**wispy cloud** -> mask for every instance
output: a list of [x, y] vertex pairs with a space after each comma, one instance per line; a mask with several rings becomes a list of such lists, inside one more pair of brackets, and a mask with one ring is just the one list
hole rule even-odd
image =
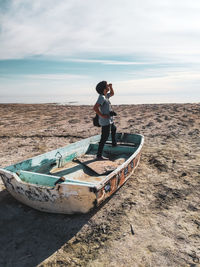
[[121, 60], [123, 61], [117, 60], [106, 60], [84, 59], [70, 59], [69, 61], [73, 62], [86, 63], [97, 63], [105, 65], [148, 65], [153, 63], [147, 62], [141, 62], [125, 61]]
[[[36, 55], [66, 57], [74, 55], [84, 55], [85, 53], [94, 55], [99, 53], [107, 55], [114, 54], [146, 53], [165, 55], [163, 54], [177, 55], [177, 53], [183, 56], [188, 50], [192, 54], [199, 53], [200, 38], [199, 36], [200, 26], [199, 22], [200, 2], [195, 0], [189, 3], [185, 0], [169, 0], [164, 2], [159, 0], [152, 1], [148, 0], [141, 1], [125, 0], [123, 2], [118, 0], [103, 1], [91, 0], [86, 1], [78, 0], [58, 1], [48, 0], [36, 0], [32, 1], [20, 0], [10, 0], [6, 7], [2, 6], [0, 13], [1, 17], [0, 22], [1, 27], [0, 36], [1, 47], [0, 48], [0, 59], [18, 58], [22, 58]], [[108, 62], [104, 64], [118, 64], [115, 62]]]
[[23, 75], [24, 80], [25, 79], [40, 80], [53, 80], [62, 81], [77, 80], [77, 79], [81, 80], [85, 79], [85, 80], [89, 78], [89, 76], [84, 75], [68, 74], [37, 74], [33, 75]]
[[152, 95], [158, 94], [179, 95], [180, 93], [184, 93], [188, 92], [189, 97], [189, 93], [195, 93], [196, 97], [198, 95], [200, 80], [200, 72], [176, 71], [172, 72], [163, 72], [161, 76], [148, 77], [131, 80], [121, 81], [116, 82], [116, 87], [120, 89], [116, 92], [120, 95], [126, 94], [131, 95], [138, 94], [154, 94]]

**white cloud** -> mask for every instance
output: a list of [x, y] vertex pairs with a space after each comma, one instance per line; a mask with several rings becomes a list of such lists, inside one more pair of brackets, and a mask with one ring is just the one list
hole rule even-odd
[[80, 80], [85, 80], [89, 78], [89, 76], [84, 75], [68, 74], [37, 74], [33, 75], [23, 75], [23, 79], [38, 80], [51, 80], [64, 81], [62, 80], [66, 81], [73, 80], [71, 81], [79, 79]]
[[146, 65], [153, 64], [149, 62], [145, 62], [127, 61], [111, 60], [102, 60], [86, 59], [70, 59], [71, 62], [88, 63], [99, 63], [105, 65]]
[[150, 77], [137, 79], [124, 81], [119, 81], [115, 83], [117, 90], [117, 94], [121, 95], [146, 94], [152, 95], [157, 94], [169, 94], [167, 95], [179, 94], [182, 92], [187, 92], [188, 95], [194, 93], [199, 96], [200, 72], [177, 71], [173, 71], [175, 72], [164, 73], [160, 76], [154, 77]]
[[12, 0], [7, 8], [2, 9], [0, 23], [1, 23], [0, 40], [1, 45], [0, 50], [0, 59], [21, 58], [37, 55], [66, 57], [77, 56], [91, 53], [96, 55], [100, 53], [107, 55], [113, 54], [148, 53], [156, 55], [172, 54], [177, 56], [178, 52], [180, 59], [185, 53], [199, 56], [200, 36], [199, 38], [200, 25], [199, 21], [200, 1], [194, 0], [189, 2], [185, 0], [170, 0], [166, 1], [154, 0], [155, 1], [145, 0], [141, 1], [137, 0], [104, 0], [100, 1], [96, 0], [89, 0], [85, 1], [79, 0], [58, 1], [50, 0], [36, 0], [32, 1], [22, 0]]

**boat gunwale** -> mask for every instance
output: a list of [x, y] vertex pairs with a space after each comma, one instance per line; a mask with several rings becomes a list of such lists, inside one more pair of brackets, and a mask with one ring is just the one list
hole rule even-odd
[[[21, 161], [15, 163], [7, 166], [3, 168], [0, 168], [0, 169], [5, 170], [7, 170], [11, 172], [13, 172], [8, 169], [8, 168], [13, 167], [15, 165], [21, 164], [22, 163], [26, 161], [36, 159], [45, 155], [51, 152], [51, 153], [55, 152], [59, 150], [61, 150], [67, 147], [72, 146], [76, 143], [77, 144], [83, 142], [85, 142], [87, 140], [89, 141], [90, 139], [94, 139], [98, 137], [99, 137], [100, 140], [100, 134], [98, 135], [96, 135], [80, 140], [73, 143], [70, 143], [64, 146], [60, 147], [56, 149], [51, 150], [47, 152], [34, 156]], [[92, 142], [88, 142], [88, 145], [92, 144]], [[15, 173], [14, 171], [13, 173]]]

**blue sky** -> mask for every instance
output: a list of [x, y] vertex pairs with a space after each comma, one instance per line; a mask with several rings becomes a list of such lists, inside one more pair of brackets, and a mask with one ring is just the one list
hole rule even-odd
[[113, 83], [115, 94], [112, 101], [115, 104], [181, 102], [200, 102], [199, 86], [200, 82], [200, 2], [196, 0], [189, 1], [183, 0], [120, 0], [70, 0], [66, 1], [60, 0], [0, 0], [0, 102], [77, 102], [83, 104], [93, 104], [96, 99], [95, 85], [103, 79]]

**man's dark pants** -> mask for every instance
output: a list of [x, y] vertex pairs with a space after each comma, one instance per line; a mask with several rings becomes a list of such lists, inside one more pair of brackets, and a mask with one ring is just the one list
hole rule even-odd
[[116, 127], [113, 122], [112, 124], [106, 125], [107, 126], [102, 126], [101, 138], [99, 144], [97, 155], [97, 157], [101, 157], [102, 155], [103, 148], [109, 136], [111, 130], [112, 144], [114, 147], [116, 144]]

